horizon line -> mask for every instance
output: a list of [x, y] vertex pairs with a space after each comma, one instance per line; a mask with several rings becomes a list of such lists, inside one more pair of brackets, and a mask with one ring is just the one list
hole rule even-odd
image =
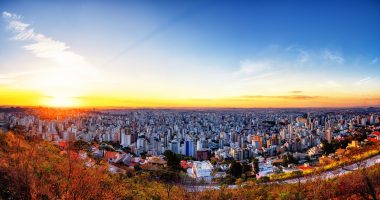
[[191, 109], [197, 110], [201, 109], [208, 110], [225, 110], [232, 109], [230, 110], [236, 109], [234, 110], [241, 109], [348, 109], [371, 108], [375, 108], [380, 109], [380, 105], [362, 106], [316, 106], [294, 107], [220, 107], [202, 106], [198, 107], [184, 106], [177, 106], [179, 107], [173, 106], [132, 106], [63, 106], [61, 107], [57, 106], [35, 105], [0, 105], [0, 108], [39, 108], [62, 109], [94, 109], [103, 110], [107, 109], [116, 110], [134, 110], [138, 109], [143, 110], [153, 109], [162, 110], [181, 110], [179, 109], [188, 110], [193, 110]]

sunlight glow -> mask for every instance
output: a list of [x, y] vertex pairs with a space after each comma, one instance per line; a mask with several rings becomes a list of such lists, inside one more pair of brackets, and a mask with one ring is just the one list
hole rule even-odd
[[71, 97], [56, 96], [54, 97], [48, 97], [44, 100], [43, 104], [47, 106], [56, 107], [75, 107], [79, 105], [79, 103], [75, 98]]

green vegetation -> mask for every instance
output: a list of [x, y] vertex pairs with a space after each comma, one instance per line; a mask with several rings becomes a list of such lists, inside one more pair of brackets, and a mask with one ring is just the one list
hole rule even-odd
[[232, 162], [229, 170], [229, 173], [233, 176], [237, 178], [240, 178], [243, 172], [243, 170], [241, 164], [235, 161], [236, 162]]
[[288, 166], [290, 164], [298, 164], [298, 162], [296, 158], [294, 158], [294, 156], [292, 154], [288, 153], [287, 154], [283, 156], [283, 164], [284, 166]]
[[259, 172], [259, 162], [257, 158], [255, 158], [251, 161], [253, 162], [253, 166], [254, 174], [258, 174]]
[[167, 164], [170, 170], [175, 171], [180, 171], [182, 169], [180, 165], [180, 159], [176, 154], [169, 150], [166, 150], [163, 155], [165, 156], [167, 160]]

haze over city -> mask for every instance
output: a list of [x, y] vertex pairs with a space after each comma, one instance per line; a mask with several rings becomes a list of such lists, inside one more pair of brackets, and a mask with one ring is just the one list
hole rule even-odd
[[161, 1], [1, 1], [0, 44], [0, 104], [11, 106], [95, 107], [217, 107], [240, 108], [273, 107], [367, 107], [380, 105], [380, 19], [379, 1], [348, 1], [315, 1], [311, 2], [271, 1], [190, 1], [183, 2]]

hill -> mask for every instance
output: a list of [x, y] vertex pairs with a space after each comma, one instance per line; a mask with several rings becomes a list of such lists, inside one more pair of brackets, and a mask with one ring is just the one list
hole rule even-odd
[[88, 166], [79, 156], [79, 152], [74, 150], [64, 153], [56, 146], [48, 142], [9, 132], [5, 134], [0, 132], [0, 199], [380, 199], [380, 164], [367, 169], [362, 169], [334, 179], [325, 180], [321, 176], [314, 181], [293, 184], [267, 183], [263, 181], [252, 180], [234, 189], [228, 189], [224, 187], [218, 190], [213, 190], [194, 192], [188, 192], [189, 186], [181, 186], [181, 181], [168, 181], [170, 173], [128, 170], [124, 173], [115, 174], [109, 173], [107, 162], [98, 159], [94, 165]]

